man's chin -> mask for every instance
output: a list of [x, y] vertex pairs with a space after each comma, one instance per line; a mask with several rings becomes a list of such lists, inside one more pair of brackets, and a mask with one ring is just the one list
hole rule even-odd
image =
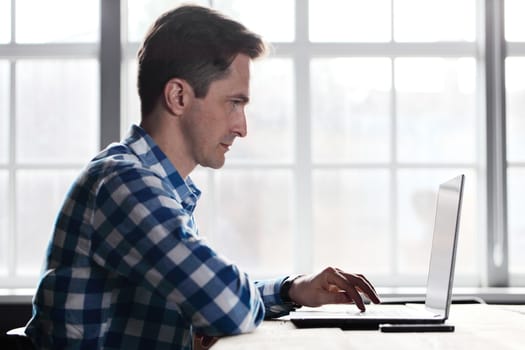
[[211, 161], [204, 163], [199, 164], [203, 167], [205, 167], [215, 169], [219, 169], [223, 167], [225, 163], [225, 158], [222, 158], [222, 160], [217, 160]]

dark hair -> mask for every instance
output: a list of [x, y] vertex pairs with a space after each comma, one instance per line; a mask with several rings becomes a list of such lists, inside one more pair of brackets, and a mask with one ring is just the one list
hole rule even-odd
[[243, 25], [224, 16], [213, 10], [204, 7], [187, 5], [176, 8], [161, 15], [149, 30], [138, 52], [138, 91], [141, 101], [141, 110], [143, 118], [152, 111], [167, 82], [174, 77], [186, 80], [192, 87], [196, 96], [200, 98], [206, 96], [211, 82], [222, 78], [228, 74], [228, 69], [235, 57], [240, 53], [248, 55], [252, 59], [257, 58], [265, 52], [265, 45], [260, 36], [249, 31]]

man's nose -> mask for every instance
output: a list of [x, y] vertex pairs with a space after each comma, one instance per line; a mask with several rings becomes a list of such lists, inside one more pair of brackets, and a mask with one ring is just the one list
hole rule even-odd
[[247, 127], [246, 114], [243, 108], [242, 112], [240, 112], [233, 129], [232, 131], [237, 135], [240, 137], [245, 137], [247, 134]]

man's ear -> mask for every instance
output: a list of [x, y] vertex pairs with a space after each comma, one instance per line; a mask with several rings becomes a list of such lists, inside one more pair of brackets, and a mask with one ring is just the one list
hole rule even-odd
[[194, 97], [193, 89], [185, 80], [177, 78], [170, 79], [165, 85], [163, 93], [164, 101], [166, 108], [172, 115], [176, 116], [180, 116], [184, 115], [184, 112], [189, 108]]

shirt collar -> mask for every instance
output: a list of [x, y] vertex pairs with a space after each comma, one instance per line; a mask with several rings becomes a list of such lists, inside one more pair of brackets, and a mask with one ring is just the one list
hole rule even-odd
[[167, 179], [173, 187], [174, 191], [186, 210], [193, 211], [200, 196], [201, 192], [195, 185], [189, 176], [185, 179], [183, 179], [172, 163], [169, 160], [165, 154], [155, 142], [153, 138], [142, 128], [136, 125], [132, 125], [131, 129], [128, 134], [124, 142], [136, 155], [140, 159], [141, 163], [154, 171], [163, 178]]

